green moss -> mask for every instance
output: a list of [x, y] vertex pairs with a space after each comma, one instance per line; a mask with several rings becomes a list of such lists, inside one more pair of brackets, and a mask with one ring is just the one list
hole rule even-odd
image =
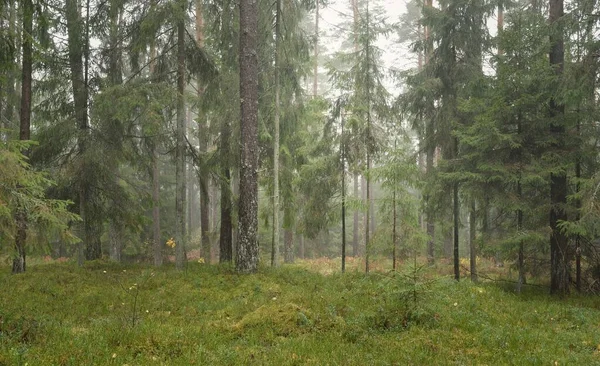
[[[141, 266], [126, 267], [96, 262], [81, 269], [70, 263], [34, 265], [23, 275], [8, 275], [8, 267], [0, 277], [0, 365], [151, 364], [187, 365], [192, 364], [320, 365], [411, 364], [568, 364], [600, 364], [599, 306], [596, 298], [575, 296], [562, 300], [551, 298], [539, 290], [517, 295], [493, 284], [474, 284], [441, 279], [428, 284], [412, 283], [399, 275], [365, 275], [358, 272], [325, 276], [296, 266], [273, 269], [264, 268], [256, 275], [238, 276], [227, 266], [189, 265], [187, 271], [179, 272], [169, 266], [158, 269]], [[433, 273], [424, 273], [425, 278], [433, 278]], [[416, 288], [418, 297], [409, 296]]]

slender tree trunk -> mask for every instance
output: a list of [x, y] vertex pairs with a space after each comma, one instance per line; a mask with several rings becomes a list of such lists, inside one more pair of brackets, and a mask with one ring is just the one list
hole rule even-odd
[[341, 253], [342, 259], [341, 270], [343, 274], [345, 272], [346, 262], [346, 183], [345, 178], [346, 174], [345, 165], [345, 149], [343, 141], [344, 141], [344, 118], [343, 111], [342, 109], [341, 126], [341, 137], [340, 141], [341, 162], [342, 168], [341, 197], [342, 201], [341, 203], [342, 233], [342, 244]]
[[[523, 239], [519, 240], [518, 257], [518, 272], [517, 293], [521, 293], [522, 286], [525, 282], [524, 257], [524, 244]], [[517, 211], [517, 230], [520, 234], [523, 229], [523, 212], [520, 208]], [[517, 195], [521, 202], [522, 196], [522, 189], [520, 180], [520, 176], [517, 185]]]
[[[392, 199], [393, 213], [392, 238], [392, 244], [393, 248], [392, 255], [393, 265], [392, 263], [392, 268], [395, 272], [397, 265], [397, 214], [396, 189], [397, 181], [395, 172], [394, 171], [393, 188], [393, 195]], [[394, 140], [394, 151], [397, 147], [397, 142], [398, 141]]]
[[[177, 26], [177, 125], [176, 132], [175, 165], [176, 195], [175, 209], [176, 225], [175, 229], [176, 255], [176, 267], [180, 270], [184, 268], [185, 260], [185, 241], [186, 237], [185, 224], [185, 196], [186, 192], [185, 171], [185, 100], [184, 92], [185, 86], [185, 46], [184, 42], [185, 32], [185, 24], [183, 19], [179, 19]], [[185, 3], [182, 1], [180, 6], [185, 7]]]
[[370, 209], [370, 230], [371, 236], [373, 236], [376, 230], [376, 219], [375, 200], [375, 196], [373, 183], [371, 183], [370, 186], [370, 199], [369, 203]]
[[[435, 261], [435, 217], [433, 213], [433, 205], [428, 196], [425, 197], [426, 215], [426, 228], [428, 237], [427, 246], [427, 256], [428, 262], [431, 266]], [[426, 145], [427, 149], [426, 158], [426, 175], [428, 179], [432, 179], [434, 167], [434, 162], [435, 148], [433, 119], [428, 117], [426, 123]]]
[[[582, 282], [581, 273], [581, 238], [578, 234], [575, 239], [575, 247], [576, 269], [576, 288], [578, 292], [581, 292], [581, 286]], [[581, 187], [580, 188], [581, 168], [581, 158], [579, 155], [576, 159], [575, 171], [576, 177], [576, 193], [579, 194]], [[580, 221], [581, 200], [578, 199], [576, 202], [577, 210], [576, 221]], [[577, 133], [580, 137], [580, 124], [578, 120], [577, 129]]]
[[454, 276], [456, 281], [460, 281], [459, 242], [459, 216], [460, 212], [459, 199], [458, 190], [459, 192], [459, 185], [456, 181], [452, 186], [453, 192], [453, 248], [454, 270]]
[[[22, 51], [23, 53], [22, 60], [21, 97], [20, 116], [20, 127], [19, 140], [30, 140], [31, 101], [32, 95], [32, 67], [33, 63], [32, 50], [33, 24], [33, 5], [31, 0], [23, 0], [23, 38]], [[18, 207], [16, 214], [16, 229], [15, 242], [16, 256], [13, 260], [12, 273], [21, 273], [26, 271], [26, 255], [25, 246], [27, 235], [27, 215], [24, 208]]]
[[280, 78], [279, 74], [280, 60], [280, 44], [281, 40], [280, 29], [281, 5], [281, 0], [276, 0], [276, 7], [275, 32], [275, 95], [274, 134], [273, 169], [273, 184], [274, 188], [273, 203], [273, 235], [272, 250], [271, 265], [277, 267], [279, 264], [279, 229], [280, 225], [279, 220], [279, 160], [280, 120]]
[[472, 282], [477, 282], [478, 280], [477, 267], [476, 262], [477, 258], [476, 237], [476, 230], [477, 226], [476, 221], [476, 202], [472, 198], [471, 203], [469, 218], [469, 233], [470, 255], [470, 277]]
[[[209, 179], [205, 172], [201, 172], [199, 177], [200, 201], [200, 213], [201, 241], [202, 255], [207, 263], [211, 261], [211, 256], [210, 252], [211, 246], [209, 235], [210, 230], [209, 205]], [[199, 153], [204, 155], [207, 151], [209, 138], [208, 133], [207, 119], [203, 114], [199, 103], [198, 115]], [[196, 0], [196, 40], [199, 48], [204, 48], [204, 24], [202, 10], [202, 0]], [[198, 96], [200, 101], [202, 98], [204, 84], [200, 77], [197, 82]]]
[[[430, 113], [426, 113], [425, 137], [426, 153], [426, 166], [425, 170], [428, 180], [432, 179], [434, 168], [434, 160], [436, 145], [434, 119]], [[433, 212], [432, 202], [429, 201], [429, 197], [425, 196], [426, 223], [426, 231], [428, 236], [427, 247], [427, 260], [430, 265], [434, 264], [435, 260], [435, 216]], [[425, 63], [428, 64], [433, 50], [433, 46], [430, 40], [430, 27], [425, 25], [424, 29], [425, 51]], [[425, 6], [431, 8], [432, 6], [432, 0], [425, 0]]]
[[[551, 293], [561, 295], [569, 293], [570, 273], [570, 256], [567, 237], [559, 228], [559, 222], [568, 220], [565, 208], [567, 201], [567, 177], [565, 172], [551, 173], [550, 192], [551, 203], [550, 216], [550, 226], [552, 231], [550, 247], [551, 255]], [[558, 77], [562, 77], [564, 62], [564, 43], [561, 25], [557, 27], [558, 22], [562, 19], [564, 14], [563, 5], [563, 0], [550, 0], [549, 15], [549, 22], [551, 26], [558, 28], [551, 33], [550, 40], [551, 49], [549, 55], [550, 64], [554, 67]], [[553, 147], [558, 156], [564, 151], [565, 137], [564, 105], [553, 98], [550, 101], [550, 115], [551, 121], [550, 132], [557, 142]]]
[[[220, 237], [220, 242], [219, 249], [220, 247], [219, 260], [221, 263], [226, 262], [231, 262], [233, 258], [232, 225], [231, 211], [232, 211], [230, 178], [230, 172], [229, 167], [224, 164], [221, 167], [224, 180], [221, 184], [221, 214]], [[229, 150], [228, 132], [220, 135], [222, 140], [226, 137], [228, 141], [221, 141], [222, 145], [227, 144], [226, 149]], [[228, 155], [228, 151], [223, 153]], [[228, 129], [227, 124], [225, 129]]]
[[[352, 244], [353, 254], [352, 252], [353, 257], [357, 257], [359, 254], [359, 236], [358, 232], [359, 224], [359, 217], [358, 210], [354, 209], [353, 216], [353, 237]], [[358, 183], [359, 177], [358, 173], [354, 173], [354, 180], [353, 194], [356, 199], [360, 198], [359, 197]]]
[[[158, 137], [153, 137], [151, 141], [151, 168], [152, 190], [152, 215], [153, 221], [152, 225], [153, 237], [153, 260], [155, 266], [161, 266], [163, 263], [163, 249], [161, 241], [160, 216], [160, 173], [159, 166], [158, 141]], [[153, 41], [150, 46], [150, 54], [149, 67], [150, 79], [153, 80], [155, 71], [157, 54], [155, 42]], [[151, 4], [153, 8], [155, 4], [155, 0], [153, 0]]]
[[221, 198], [220, 202], [221, 208], [221, 217], [219, 251], [219, 260], [221, 263], [233, 261], [233, 250], [232, 209], [230, 159], [230, 125], [227, 119], [221, 125], [221, 135], [220, 142], [221, 158], [220, 162], [221, 166], [221, 172], [223, 179], [221, 182]]
[[153, 236], [153, 257], [155, 266], [162, 266], [163, 261], [161, 237], [160, 222], [160, 193], [159, 170], [159, 158], [156, 145], [154, 144], [152, 151], [152, 196]]
[[[501, 1], [500, 3], [499, 1], [497, 11], [498, 11], [497, 18], [497, 35], [501, 35], [504, 25], [504, 6]], [[500, 57], [504, 53], [499, 42], [497, 45], [497, 52]]]
[[258, 20], [258, 4], [256, 0], [240, 0], [240, 88], [241, 110], [241, 157], [239, 211], [239, 244], [237, 249], [236, 268], [238, 272], [247, 273], [256, 271], [258, 263], [258, 222], [257, 218], [258, 200], [257, 170], [258, 166], [258, 71], [257, 48]]
[[313, 78], [313, 98], [316, 98], [318, 94], [318, 67], [319, 61], [318, 63], [319, 51], [319, 9], [320, 3], [319, 5], [320, 0], [315, 0], [316, 4], [315, 13], [315, 41], [313, 73], [314, 73]]

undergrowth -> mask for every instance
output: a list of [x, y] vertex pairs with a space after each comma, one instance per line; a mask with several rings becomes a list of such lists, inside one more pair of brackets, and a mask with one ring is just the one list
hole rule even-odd
[[367, 276], [358, 271], [323, 275], [306, 269], [304, 265], [286, 266], [276, 269], [262, 268], [258, 274], [239, 276], [228, 266], [212, 266], [190, 263], [186, 271], [180, 272], [169, 266], [160, 269], [95, 262], [81, 268], [69, 263], [42, 264], [30, 267], [26, 274], [9, 276], [7, 269], [0, 276], [0, 365], [187, 365], [252, 364], [293, 365], [480, 364], [585, 365], [600, 364], [600, 303], [597, 298], [573, 296], [561, 300], [549, 297], [541, 290], [533, 288], [519, 295], [494, 284], [473, 284], [468, 281], [456, 282], [445, 277], [433, 276], [429, 267], [405, 265], [399, 272], [373, 273]]

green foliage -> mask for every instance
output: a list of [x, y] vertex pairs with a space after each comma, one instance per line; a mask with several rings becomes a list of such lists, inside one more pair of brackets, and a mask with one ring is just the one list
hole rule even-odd
[[2, 174], [0, 174], [0, 238], [4, 238], [7, 243], [13, 241], [16, 230], [16, 223], [14, 216], [17, 211], [24, 212], [27, 220], [29, 232], [34, 235], [27, 235], [31, 244], [37, 243], [33, 239], [37, 237], [37, 241], [44, 249], [48, 240], [60, 240], [70, 244], [76, 243], [79, 239], [74, 236], [70, 229], [71, 224], [79, 220], [78, 216], [68, 211], [72, 203], [64, 200], [50, 199], [46, 197], [45, 191], [54, 184], [44, 173], [36, 171], [32, 168], [21, 151], [32, 147], [32, 142], [12, 141], [0, 143], [0, 166], [2, 166]]

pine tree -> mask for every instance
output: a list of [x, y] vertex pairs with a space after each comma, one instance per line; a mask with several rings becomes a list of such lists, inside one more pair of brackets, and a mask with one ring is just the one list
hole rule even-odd
[[236, 266], [237, 271], [243, 273], [256, 272], [258, 263], [258, 223], [257, 219], [258, 199], [257, 171], [258, 167], [258, 71], [257, 48], [258, 24], [258, 8], [256, 0], [240, 0], [240, 88], [241, 110], [241, 157], [240, 180], [239, 215], [239, 244], [237, 249]]

